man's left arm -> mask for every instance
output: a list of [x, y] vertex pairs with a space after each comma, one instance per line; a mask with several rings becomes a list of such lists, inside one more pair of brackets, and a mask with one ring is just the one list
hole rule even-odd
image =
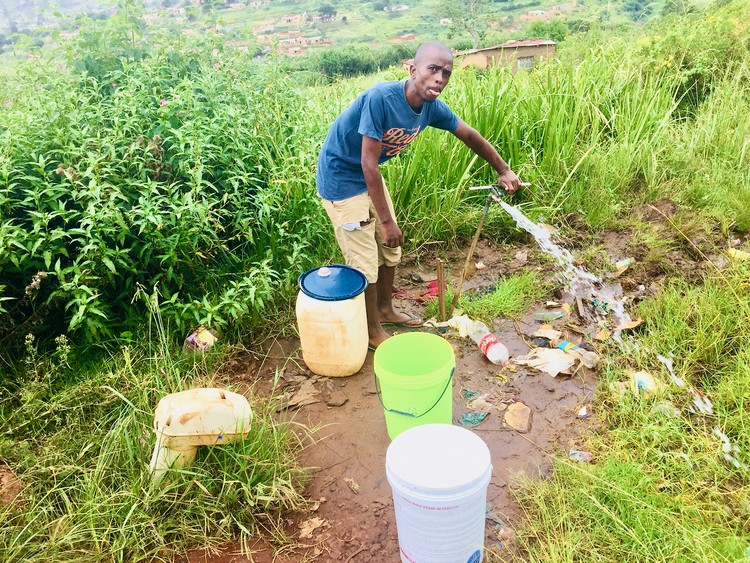
[[459, 123], [457, 128], [452, 133], [472, 150], [476, 154], [481, 157], [491, 165], [498, 174], [498, 182], [507, 192], [511, 194], [518, 190], [520, 186], [520, 180], [516, 174], [511, 170], [509, 166], [502, 158], [494, 147], [477, 131], [459, 119]]

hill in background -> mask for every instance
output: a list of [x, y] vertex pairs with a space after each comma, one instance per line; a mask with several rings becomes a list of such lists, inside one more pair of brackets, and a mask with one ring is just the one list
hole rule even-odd
[[[120, 0], [117, 5], [142, 14], [145, 25], [174, 26], [175, 32], [214, 29], [222, 32], [237, 44], [292, 56], [302, 55], [328, 46], [363, 43], [382, 44], [441, 39], [460, 49], [472, 48], [474, 36], [482, 47], [512, 38], [533, 36], [560, 41], [569, 30], [584, 30], [593, 24], [614, 25], [643, 20], [671, 5], [686, 9], [696, 3], [685, 0], [623, 0], [612, 2], [601, 0], [571, 0], [567, 2], [556, 0], [465, 0], [448, 2], [444, 0], [180, 0]], [[105, 19], [115, 11], [116, 4], [92, 0], [6, 0], [0, 11], [0, 48], [12, 49], [22, 34], [38, 47], [46, 44], [53, 29], [75, 32], [82, 18]]]

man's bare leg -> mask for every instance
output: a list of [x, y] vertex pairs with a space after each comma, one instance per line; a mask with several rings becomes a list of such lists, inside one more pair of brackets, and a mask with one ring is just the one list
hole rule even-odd
[[376, 348], [390, 336], [383, 328], [381, 324], [381, 315], [378, 306], [378, 299], [380, 280], [378, 282], [370, 283], [365, 291], [366, 312], [367, 318], [369, 341], [369, 345]]
[[407, 322], [414, 319], [411, 315], [395, 310], [393, 307], [392, 295], [393, 291], [396, 267], [392, 266], [380, 265], [378, 272], [377, 295], [377, 306], [379, 313], [379, 322], [394, 323], [400, 323]]

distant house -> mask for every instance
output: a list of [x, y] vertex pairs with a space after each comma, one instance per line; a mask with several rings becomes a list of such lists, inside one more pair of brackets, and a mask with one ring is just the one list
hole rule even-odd
[[462, 68], [471, 65], [481, 68], [487, 68], [493, 66], [504, 66], [516, 69], [531, 68], [537, 61], [554, 57], [556, 53], [556, 45], [555, 41], [536, 39], [509, 41], [503, 44], [486, 48], [455, 52], [454, 58]]
[[304, 23], [307, 17], [306, 13], [302, 14], [285, 14], [280, 17], [280, 22], [287, 24], [292, 24], [297, 23], [299, 24]]

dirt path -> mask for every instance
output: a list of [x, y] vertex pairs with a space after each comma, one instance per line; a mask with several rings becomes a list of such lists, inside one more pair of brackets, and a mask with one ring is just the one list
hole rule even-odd
[[[353, 376], [342, 378], [317, 377], [308, 371], [301, 360], [298, 340], [274, 341], [253, 380], [268, 383], [255, 391], [270, 392], [270, 382], [278, 368], [288, 397], [304, 386], [313, 393], [315, 402], [287, 412], [286, 416], [311, 427], [321, 428], [317, 434], [318, 441], [303, 452], [299, 462], [318, 468], [305, 496], [318, 501], [313, 512], [295, 515], [289, 525], [298, 543], [275, 555], [269, 546], [259, 542], [250, 558], [244, 557], [231, 548], [218, 557], [190, 557], [193, 563], [322, 561], [380, 562], [399, 561], [397, 534], [391, 489], [385, 476], [385, 455], [389, 444], [383, 408], [374, 390], [373, 353], [369, 352], [363, 368]], [[591, 403], [597, 379], [595, 373], [582, 367], [571, 377], [554, 377], [520, 365], [504, 368], [490, 363], [472, 341], [451, 330], [444, 334], [454, 347], [456, 366], [453, 388], [453, 420], [457, 424], [467, 410], [466, 389], [486, 397], [493, 405], [487, 417], [472, 429], [490, 448], [493, 473], [488, 492], [489, 517], [486, 521], [486, 552], [502, 554], [513, 548], [513, 530], [523, 518], [509, 490], [518, 474], [538, 479], [549, 474], [552, 453], [566, 456], [569, 449], [580, 449], [577, 440], [596, 419]], [[463, 291], [495, 284], [499, 276], [527, 267], [527, 255], [536, 253], [535, 247], [512, 247], [515, 258], [483, 242], [479, 245], [475, 262], [483, 262], [483, 270], [472, 269]], [[499, 318], [492, 328], [514, 357], [529, 353], [533, 333], [541, 327], [533, 315], [544, 308], [542, 303], [517, 320]], [[433, 275], [413, 263], [399, 270], [399, 285], [408, 289], [396, 303], [401, 309], [423, 315], [424, 305], [407, 297], [427, 288], [413, 285], [414, 273], [428, 280]], [[581, 338], [565, 327], [569, 315], [552, 323], [575, 343]], [[582, 418], [577, 415], [584, 405], [593, 416]], [[458, 252], [453, 263], [461, 265], [463, 259]], [[437, 333], [433, 327], [419, 329]]]

